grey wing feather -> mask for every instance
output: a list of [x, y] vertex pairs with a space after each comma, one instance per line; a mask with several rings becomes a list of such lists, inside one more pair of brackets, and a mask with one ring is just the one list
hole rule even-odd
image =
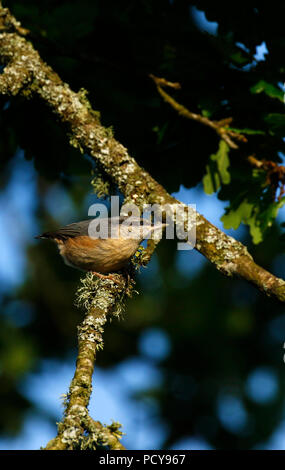
[[[39, 236], [34, 238], [49, 238], [53, 239], [56, 238], [64, 241], [69, 238], [74, 238], [80, 236], [89, 236], [89, 226], [91, 222], [98, 219], [104, 223], [106, 222], [106, 218], [98, 218], [96, 219], [90, 219], [75, 223], [70, 224], [60, 228], [54, 231], [46, 232]], [[107, 219], [108, 229], [108, 233], [111, 234], [111, 221], [116, 222], [120, 224], [126, 220], [129, 216], [120, 216]], [[138, 222], [139, 225], [142, 225], [144, 223], [144, 219], [140, 218], [133, 218], [134, 222]]]
[[73, 223], [60, 228], [54, 231], [46, 232], [35, 238], [49, 238], [53, 239], [55, 238], [60, 239], [64, 241], [68, 238], [73, 238], [79, 236], [88, 235], [88, 228], [91, 221], [92, 220], [87, 220], [76, 223]]

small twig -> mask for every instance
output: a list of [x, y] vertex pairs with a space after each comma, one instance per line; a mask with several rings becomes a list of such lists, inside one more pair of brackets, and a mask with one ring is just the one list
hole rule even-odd
[[[215, 130], [218, 135], [227, 143], [230, 148], [234, 149], [238, 149], [239, 147], [232, 139], [245, 143], [247, 140], [245, 136], [234, 131], [228, 128], [232, 121], [231, 117], [216, 121], [212, 121], [206, 117], [192, 112], [172, 98], [162, 87], [169, 87], [177, 90], [182, 88], [178, 82], [170, 82], [163, 78], [159, 78], [151, 74], [149, 76], [154, 82], [160, 95], [168, 103], [183, 117], [197, 121]], [[272, 189], [273, 199], [280, 200], [285, 193], [285, 167], [269, 160], [258, 160], [253, 156], [249, 156], [247, 159], [251, 165], [263, 170], [266, 172], [266, 184], [270, 185]], [[278, 197], [277, 194], [278, 189], [280, 189]]]
[[9, 32], [13, 31], [18, 33], [19, 35], [24, 36], [28, 35], [30, 31], [27, 29], [22, 27], [20, 22], [16, 20], [16, 18], [11, 15], [8, 8], [4, 8], [2, 7], [2, 3], [0, 0], [0, 33], [6, 31], [4, 32]]
[[217, 121], [212, 121], [206, 117], [188, 110], [186, 107], [179, 103], [172, 97], [162, 88], [167, 86], [176, 89], [180, 89], [181, 85], [177, 82], [170, 82], [163, 78], [157, 77], [150, 73], [149, 77], [153, 80], [156, 85], [157, 89], [159, 93], [165, 101], [171, 105], [178, 113], [180, 115], [188, 119], [194, 120], [211, 128], [228, 144], [230, 148], [237, 149], [238, 145], [232, 140], [235, 139], [241, 142], [245, 142], [248, 140], [244, 136], [227, 128], [232, 121], [232, 117], [228, 118]]
[[102, 425], [99, 421], [94, 420], [88, 415], [85, 421], [85, 428], [88, 432], [90, 436], [84, 436], [84, 442], [83, 446], [88, 449], [92, 448], [94, 442], [95, 442], [104, 447], [108, 447], [113, 450], [127, 450], [120, 441], [123, 434], [120, 430], [120, 423], [113, 422], [111, 425], [107, 426]]
[[[270, 160], [264, 160], [266, 159], [260, 160], [256, 159], [254, 155], [252, 155], [247, 158], [250, 164], [255, 168], [264, 170], [266, 174], [266, 184], [271, 186], [272, 190], [273, 199], [281, 200], [281, 199], [285, 193], [285, 165], [279, 165], [275, 162]], [[279, 188], [279, 194], [277, 194]]]

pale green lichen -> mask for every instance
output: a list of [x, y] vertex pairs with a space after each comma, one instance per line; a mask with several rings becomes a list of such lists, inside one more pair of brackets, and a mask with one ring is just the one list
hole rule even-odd
[[84, 426], [86, 430], [86, 434], [80, 437], [79, 446], [80, 450], [94, 450], [100, 448], [113, 448], [116, 441], [118, 441], [122, 438], [123, 434], [120, 429], [122, 425], [118, 422], [114, 422], [110, 425], [101, 425], [88, 417], [83, 422]]
[[91, 185], [98, 198], [106, 198], [110, 193], [110, 182], [103, 178], [101, 173], [97, 173], [91, 181]]
[[120, 318], [124, 310], [126, 296], [131, 296], [134, 291], [133, 287], [134, 282], [128, 275], [126, 280], [119, 274], [113, 274], [114, 279], [98, 279], [93, 273], [87, 273], [85, 277], [81, 279], [81, 285], [78, 289], [76, 295], [76, 306], [86, 310], [86, 316], [82, 323], [78, 328], [78, 340], [84, 342], [87, 348], [93, 349], [95, 344], [96, 350], [102, 349], [104, 345], [103, 339], [104, 327], [107, 321], [107, 316], [111, 322], [113, 317]]
[[91, 273], [87, 273], [85, 277], [80, 279], [81, 287], [78, 288], [76, 294], [75, 305], [80, 308], [81, 307], [86, 310], [90, 309], [95, 296], [98, 289], [100, 280]]
[[76, 137], [72, 135], [71, 135], [69, 139], [69, 141], [70, 145], [74, 147], [74, 148], [79, 150], [82, 155], [84, 153], [84, 149], [82, 145], [80, 143], [79, 139]]

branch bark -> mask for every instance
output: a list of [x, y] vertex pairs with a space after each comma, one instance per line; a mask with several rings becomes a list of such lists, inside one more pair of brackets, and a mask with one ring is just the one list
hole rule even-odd
[[181, 88], [180, 83], [176, 82], [175, 83], [167, 81], [163, 78], [157, 77], [150, 73], [150, 78], [154, 81], [158, 92], [164, 100], [166, 102], [180, 115], [188, 119], [196, 121], [213, 129], [219, 136], [222, 139], [227, 143], [229, 147], [233, 149], [237, 149], [238, 145], [233, 140], [237, 140], [241, 142], [246, 142], [247, 140], [244, 136], [233, 131], [228, 128], [229, 124], [232, 122], [232, 118], [227, 118], [220, 121], [212, 121], [206, 117], [191, 111], [181, 104], [179, 103], [167, 93], [165, 91], [162, 87], [169, 87], [177, 90]]
[[[181, 104], [179, 103], [162, 88], [165, 87], [169, 87], [178, 90], [182, 88], [179, 82], [171, 82], [163, 78], [157, 77], [150, 73], [150, 77], [154, 82], [158, 92], [163, 99], [180, 115], [188, 119], [193, 120], [213, 129], [217, 133], [220, 138], [224, 140], [231, 149], [237, 149], [240, 147], [234, 142], [247, 143], [247, 138], [243, 135], [229, 128], [229, 124], [234, 120], [230, 117], [217, 121], [211, 120], [206, 117], [191, 111]], [[276, 162], [268, 160], [257, 160], [253, 154], [247, 157], [248, 162], [254, 167], [265, 171], [267, 184], [271, 186], [272, 190], [273, 201], [281, 199], [285, 192], [285, 166], [276, 164]], [[279, 190], [279, 194], [277, 195], [278, 190]]]
[[[126, 148], [114, 138], [110, 130], [103, 127], [100, 122], [99, 113], [93, 110], [86, 96], [86, 92], [82, 90], [76, 93], [43, 61], [33, 46], [14, 26], [15, 22], [19, 25], [9, 11], [0, 7], [0, 61], [6, 65], [4, 72], [0, 77], [0, 94], [11, 94], [20, 93], [24, 96], [34, 94], [40, 97], [69, 129], [71, 145], [88, 154], [101, 164], [102, 168], [118, 187], [125, 197], [126, 202], [132, 202], [141, 207], [146, 204], [156, 204], [165, 205], [182, 204], [172, 196], [142, 168], [138, 165], [134, 158], [130, 156]], [[213, 225], [198, 212], [193, 211], [191, 218], [192, 222], [196, 221], [196, 249], [204, 255], [219, 270], [227, 276], [237, 275], [249, 281], [265, 294], [274, 297], [283, 302], [285, 301], [285, 281], [268, 272], [254, 262], [246, 247]], [[168, 213], [169, 217], [173, 217], [171, 209]]]
[[116, 281], [107, 279], [101, 280], [94, 278], [94, 274], [88, 273], [77, 293], [77, 304], [86, 311], [84, 320], [78, 328], [78, 353], [75, 373], [65, 400], [64, 419], [59, 423], [57, 436], [48, 443], [44, 450], [55, 450], [94, 449], [99, 445], [106, 446], [114, 450], [120, 450], [125, 449], [119, 440], [122, 434], [119, 430], [121, 424], [115, 423], [109, 426], [105, 426], [89, 417], [88, 406], [92, 390], [92, 379], [97, 351], [103, 348], [103, 330], [108, 317], [119, 317], [122, 311], [122, 305], [124, 298], [129, 292], [129, 284], [123, 275], [117, 275]]

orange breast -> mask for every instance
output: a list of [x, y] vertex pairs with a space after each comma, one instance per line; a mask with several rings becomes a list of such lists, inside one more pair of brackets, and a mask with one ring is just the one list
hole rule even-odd
[[87, 236], [79, 236], [81, 237], [69, 238], [63, 243], [59, 245], [60, 253], [68, 264], [83, 270], [105, 273], [114, 272], [124, 267], [136, 250], [139, 244], [137, 240], [127, 239], [122, 238], [118, 239], [92, 239]]

